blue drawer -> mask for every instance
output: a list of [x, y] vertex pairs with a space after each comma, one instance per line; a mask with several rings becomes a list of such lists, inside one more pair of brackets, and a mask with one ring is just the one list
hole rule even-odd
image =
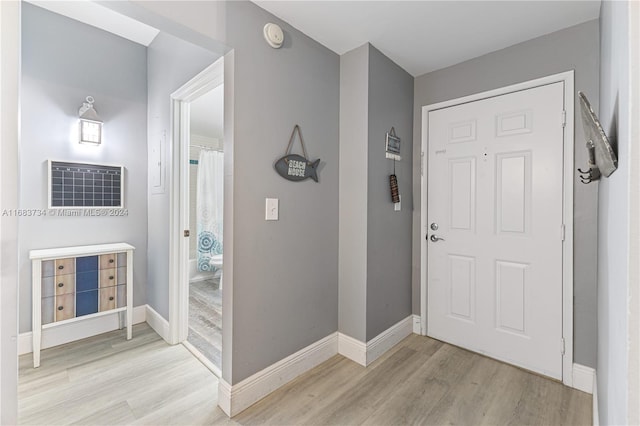
[[80, 292], [94, 290], [98, 289], [98, 271], [94, 270], [92, 271], [78, 272], [76, 275], [76, 292]]
[[86, 315], [92, 314], [98, 312], [98, 290], [93, 290], [91, 291], [87, 291], [76, 293], [76, 317]]
[[98, 271], [98, 256], [87, 256], [83, 257], [76, 257], [76, 273], [81, 272], [94, 271]]

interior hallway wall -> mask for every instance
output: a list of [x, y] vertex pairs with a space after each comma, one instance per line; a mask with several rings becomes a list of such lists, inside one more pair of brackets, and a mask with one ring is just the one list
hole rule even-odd
[[[197, 74], [218, 59], [219, 55], [166, 33], [161, 32], [148, 47], [148, 104], [149, 182], [148, 208], [150, 212], [148, 226], [149, 247], [147, 256], [149, 267], [148, 304], [168, 321], [169, 315], [169, 270], [170, 256], [169, 233], [171, 165], [169, 161], [170, 157], [172, 136], [171, 100], [170, 95]], [[164, 163], [158, 168], [155, 150], [159, 150]], [[154, 189], [153, 184], [159, 176], [162, 185], [161, 189]]]
[[[338, 318], [338, 178], [339, 56], [309, 37], [250, 2], [226, 2], [226, 43], [234, 49], [235, 64], [234, 85], [234, 202], [233, 327], [233, 361], [232, 384], [236, 383], [336, 331]], [[310, 179], [300, 182], [291, 182], [280, 177], [273, 168], [274, 161], [284, 155], [294, 124], [300, 125], [310, 160], [321, 159], [318, 184]], [[268, 21], [280, 25], [285, 33], [284, 45], [279, 49], [272, 49], [263, 38], [263, 27]], [[265, 197], [279, 198], [279, 221], [264, 221]], [[297, 140], [292, 152], [302, 153]]]
[[[411, 314], [412, 295], [411, 284], [411, 265], [412, 249], [411, 245], [413, 204], [412, 167], [413, 135], [412, 119], [414, 78], [373, 46], [369, 44], [368, 143], [367, 261], [367, 325], [366, 336], [367, 342]], [[386, 132], [390, 131], [393, 126], [396, 134], [401, 140], [401, 160], [395, 162], [395, 168], [401, 200], [401, 211], [395, 211], [390, 194], [389, 177], [394, 171], [394, 161], [386, 158], [385, 153]]]
[[604, 178], [599, 182], [598, 219], [598, 324], [597, 377], [600, 424], [607, 425], [629, 424], [628, 416], [629, 404], [638, 405], [639, 401], [628, 401], [628, 391], [629, 377], [628, 340], [629, 250], [629, 182], [630, 164], [629, 157], [631, 140], [629, 122], [639, 117], [630, 117], [629, 50], [629, 2], [603, 1], [601, 9], [600, 110], [599, 116], [604, 130], [611, 140], [618, 157], [618, 169], [608, 178]]
[[[20, 332], [31, 331], [31, 272], [29, 250], [70, 246], [125, 242], [134, 245], [134, 306], [147, 303], [146, 289], [147, 275], [147, 161], [146, 127], [147, 87], [146, 47], [112, 34], [23, 2], [22, 7], [22, 62], [19, 209], [47, 209], [47, 160], [102, 163], [125, 166], [124, 188], [126, 216], [32, 216], [19, 218]], [[77, 142], [78, 110], [89, 94], [95, 98], [95, 109], [104, 121], [103, 142], [100, 146], [82, 145]]]
[[[415, 79], [414, 111], [414, 170], [413, 177], [414, 189], [413, 242], [413, 314], [420, 314], [420, 243], [425, 234], [420, 228], [421, 178], [420, 173], [422, 126], [421, 114], [423, 106], [494, 89], [570, 70], [575, 70], [575, 89], [585, 92], [596, 112], [599, 104], [599, 25], [597, 19], [543, 36], [440, 70], [420, 76]], [[576, 172], [574, 182], [574, 362], [594, 368], [596, 364], [596, 297], [598, 226], [597, 192], [598, 184], [582, 185]], [[582, 126], [579, 119], [580, 109], [576, 98], [575, 105], [575, 168], [585, 166], [588, 160]]]
[[[19, 2], [6, 2], [0, 2], [0, 84], [0, 165], [0, 208], [3, 210], [18, 207], [19, 155], [19, 81], [21, 6]], [[17, 415], [18, 349], [17, 345], [18, 323], [18, 235], [17, 216], [0, 216], [0, 379], [0, 424], [7, 425], [17, 424]]]
[[[412, 215], [412, 143], [413, 77], [370, 44], [367, 43], [342, 55], [340, 75], [340, 161], [339, 310], [339, 331], [363, 343], [369, 341], [398, 322], [411, 315], [411, 237]], [[393, 127], [401, 142], [401, 160], [395, 161], [386, 158], [386, 134]], [[401, 197], [401, 211], [395, 211], [390, 192], [389, 175], [395, 172]]]

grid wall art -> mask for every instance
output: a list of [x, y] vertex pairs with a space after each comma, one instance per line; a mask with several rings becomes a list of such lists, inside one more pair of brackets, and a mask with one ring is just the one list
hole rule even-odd
[[112, 166], [84, 163], [59, 162], [49, 160], [49, 207], [85, 207], [98, 208], [102, 207], [117, 208], [123, 207], [123, 192], [122, 188], [124, 172], [123, 166]]

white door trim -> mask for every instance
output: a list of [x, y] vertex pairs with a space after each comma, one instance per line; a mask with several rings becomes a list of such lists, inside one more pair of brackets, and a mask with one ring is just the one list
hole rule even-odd
[[573, 180], [574, 158], [574, 71], [565, 72], [456, 99], [446, 101], [422, 107], [421, 168], [421, 214], [420, 229], [421, 235], [420, 258], [420, 301], [421, 335], [427, 335], [427, 270], [426, 266], [427, 252], [427, 243], [423, 235], [427, 235], [427, 213], [428, 199], [424, 196], [427, 185], [427, 174], [424, 166], [429, 163], [425, 157], [428, 153], [428, 114], [432, 111], [550, 84], [558, 82], [564, 82], [564, 95], [566, 118], [566, 123], [564, 128], [563, 167], [563, 221], [565, 225], [563, 247], [563, 301], [562, 326], [565, 351], [563, 357], [563, 383], [568, 386], [572, 386], [573, 378]]
[[188, 241], [183, 235], [184, 230], [188, 229], [189, 210], [186, 199], [189, 193], [188, 163], [189, 147], [189, 134], [190, 102], [222, 84], [224, 80], [224, 58], [220, 58], [177, 90], [171, 94], [172, 128], [173, 141], [171, 147], [170, 214], [169, 305], [169, 344], [175, 344], [185, 341], [188, 335], [188, 311], [189, 297], [188, 260], [189, 251]]

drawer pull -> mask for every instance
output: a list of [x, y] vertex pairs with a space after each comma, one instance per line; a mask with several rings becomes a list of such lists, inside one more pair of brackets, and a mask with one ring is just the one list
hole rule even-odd
[[110, 301], [113, 301], [114, 299], [113, 295], [112, 297], [111, 295], [109, 298]]
[[114, 263], [114, 259], [109, 259], [109, 263]]
[[64, 269], [64, 266], [63, 265], [59, 265], [58, 268], [60, 270]]
[[109, 276], [109, 279], [112, 280], [114, 279], [114, 276]]
[[63, 306], [58, 306], [57, 310], [58, 309], [60, 311], [64, 309]]
[[64, 284], [62, 283], [58, 283], [58, 287], [60, 287], [60, 288], [64, 286]]

